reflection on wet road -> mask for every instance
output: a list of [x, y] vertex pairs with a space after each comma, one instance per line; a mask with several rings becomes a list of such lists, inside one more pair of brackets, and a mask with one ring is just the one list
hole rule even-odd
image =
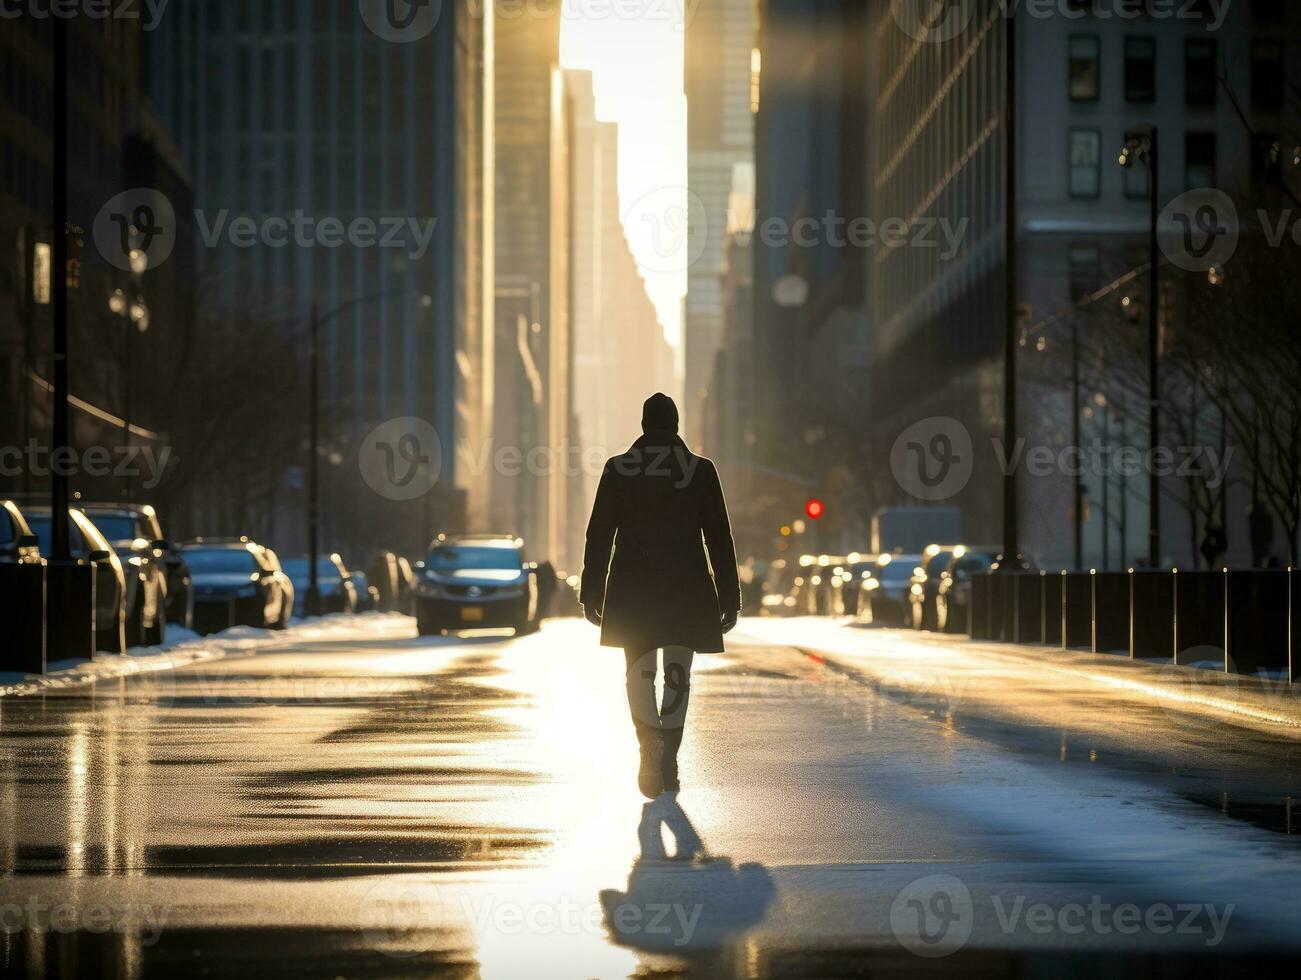
[[725, 656], [699, 657], [679, 796], [646, 803], [635, 791], [636, 746], [623, 697], [622, 656], [596, 647], [595, 631], [580, 622], [556, 621], [535, 636], [416, 639], [409, 621], [379, 617], [298, 632], [269, 651], [0, 703], [0, 973], [19, 975], [251, 975], [559, 977], [818, 977], [943, 970], [996, 975], [1062, 967], [1078, 956], [1135, 967], [1263, 968], [1301, 946], [1301, 865], [1289, 806], [1297, 767], [1296, 734], [1246, 729], [987, 658], [827, 625], [744, 621]]

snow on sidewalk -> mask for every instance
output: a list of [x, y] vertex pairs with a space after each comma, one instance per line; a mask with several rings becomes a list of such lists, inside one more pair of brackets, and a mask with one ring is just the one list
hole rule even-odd
[[413, 619], [398, 613], [372, 613], [356, 615], [332, 614], [312, 620], [295, 620], [287, 630], [279, 631], [240, 626], [205, 636], [169, 623], [166, 643], [156, 646], [130, 648], [125, 655], [96, 653], [93, 660], [69, 660], [51, 661], [44, 675], [0, 671], [0, 697], [35, 695], [64, 690], [107, 680], [237, 656], [247, 656], [305, 641], [363, 633], [367, 635], [391, 635], [413, 630]]

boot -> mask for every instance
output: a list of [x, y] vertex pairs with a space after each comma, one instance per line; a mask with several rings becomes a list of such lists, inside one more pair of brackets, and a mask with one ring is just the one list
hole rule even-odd
[[665, 729], [663, 735], [664, 744], [662, 766], [662, 781], [664, 791], [673, 792], [680, 792], [680, 786], [678, 762], [678, 753], [683, 737], [684, 731], [681, 727], [677, 729]]
[[639, 735], [641, 763], [638, 779], [639, 790], [648, 799], [656, 799], [664, 789], [664, 779], [663, 766], [665, 745], [663, 734], [657, 730], [651, 730]]

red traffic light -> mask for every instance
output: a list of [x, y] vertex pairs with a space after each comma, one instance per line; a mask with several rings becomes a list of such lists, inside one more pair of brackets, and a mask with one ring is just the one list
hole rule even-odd
[[825, 507], [822, 501], [816, 498], [810, 498], [805, 505], [805, 512], [809, 519], [818, 520], [824, 515]]

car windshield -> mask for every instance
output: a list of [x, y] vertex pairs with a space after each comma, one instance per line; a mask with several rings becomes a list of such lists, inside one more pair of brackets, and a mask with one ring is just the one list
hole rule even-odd
[[242, 548], [185, 550], [184, 555], [186, 563], [192, 574], [229, 574], [250, 573], [258, 570], [254, 557], [250, 552]]
[[127, 541], [144, 536], [140, 530], [135, 519], [128, 515], [115, 515], [95, 514], [90, 516], [95, 525], [105, 537], [111, 541]]
[[884, 566], [879, 566], [874, 575], [883, 582], [890, 582], [895, 583], [905, 581], [912, 576], [917, 563], [906, 558], [897, 557]]
[[440, 545], [431, 549], [426, 564], [427, 568], [436, 571], [452, 571], [460, 569], [502, 569], [517, 570], [523, 567], [519, 549], [505, 546], [468, 546]]
[[[28, 515], [28, 523], [31, 530], [38, 538], [40, 553], [47, 558], [53, 554], [52, 533], [52, 521], [50, 515]], [[70, 548], [74, 556], [84, 557], [88, 554], [83, 537], [74, 521], [70, 517]]]
[[[310, 561], [306, 558], [294, 558], [283, 561], [283, 570], [292, 578], [306, 580], [309, 575]], [[317, 562], [317, 574], [318, 582], [326, 582], [339, 581], [341, 577], [337, 567], [330, 558], [319, 558]]]

